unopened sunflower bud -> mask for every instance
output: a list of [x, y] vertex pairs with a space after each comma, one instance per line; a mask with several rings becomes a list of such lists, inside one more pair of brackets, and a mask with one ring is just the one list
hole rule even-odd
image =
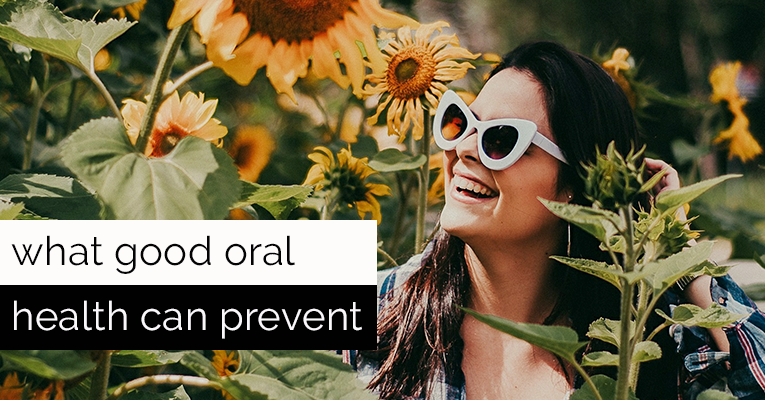
[[616, 149], [613, 141], [608, 146], [605, 154], [598, 152], [595, 163], [584, 167], [586, 173], [585, 179], [585, 197], [602, 209], [617, 211], [623, 207], [633, 205], [641, 191], [643, 184], [643, 174], [645, 167], [642, 163], [638, 167], [636, 163], [640, 160], [645, 147], [636, 152], [632, 149], [624, 158]]

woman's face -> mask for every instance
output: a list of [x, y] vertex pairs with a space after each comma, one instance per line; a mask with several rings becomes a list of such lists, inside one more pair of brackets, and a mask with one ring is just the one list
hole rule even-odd
[[[480, 244], [518, 242], [539, 239], [541, 235], [558, 235], [561, 221], [545, 208], [536, 197], [565, 202], [568, 198], [568, 191], [558, 192], [556, 187], [560, 161], [533, 144], [519, 160], [507, 169], [496, 171], [486, 168], [479, 160], [476, 135], [471, 133], [454, 150], [445, 152], [444, 162], [446, 197], [446, 203], [441, 215], [441, 226], [449, 233], [460, 238], [472, 246]], [[490, 79], [470, 106], [476, 117], [483, 121], [500, 118], [522, 118], [536, 123], [538, 131], [547, 138], [552, 139], [541, 85], [529, 74], [510, 68], [501, 71]]]

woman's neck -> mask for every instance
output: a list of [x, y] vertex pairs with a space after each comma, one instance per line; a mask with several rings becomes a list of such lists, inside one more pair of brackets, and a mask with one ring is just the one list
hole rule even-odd
[[558, 249], [558, 242], [550, 240], [535, 240], [514, 246], [474, 246], [466, 245], [465, 254], [471, 281], [470, 296], [468, 306], [479, 312], [493, 315], [519, 322], [542, 323], [551, 312], [558, 299], [560, 288], [555, 284], [552, 273], [554, 264], [550, 258]]

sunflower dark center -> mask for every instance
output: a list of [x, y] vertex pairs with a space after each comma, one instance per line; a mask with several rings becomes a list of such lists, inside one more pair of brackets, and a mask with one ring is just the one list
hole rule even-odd
[[368, 189], [363, 181], [357, 173], [348, 169], [346, 165], [341, 167], [336, 167], [329, 171], [329, 178], [332, 187], [339, 189], [341, 201], [351, 205], [356, 202], [365, 200]]
[[156, 129], [152, 132], [151, 141], [153, 149], [151, 157], [162, 157], [170, 153], [183, 138], [189, 135], [185, 128], [172, 124], [163, 131]]
[[256, 154], [256, 149], [254, 145], [249, 144], [245, 144], [239, 146], [236, 151], [235, 157], [234, 157], [236, 165], [241, 167], [249, 163], [253, 159]]
[[342, 20], [350, 5], [355, 0], [234, 0], [235, 7], [247, 16], [251, 30], [271, 38], [273, 42], [283, 39], [289, 42], [299, 42], [305, 39], [311, 39], [324, 32], [336, 23]]
[[422, 96], [428, 90], [436, 75], [436, 63], [431, 53], [425, 48], [421, 46], [414, 45], [403, 49], [392, 57], [387, 70], [386, 76], [391, 95], [398, 99], [407, 100], [413, 99]]

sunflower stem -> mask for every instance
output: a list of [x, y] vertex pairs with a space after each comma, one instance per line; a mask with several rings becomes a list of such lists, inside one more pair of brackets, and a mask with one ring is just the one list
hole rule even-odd
[[114, 391], [106, 400], [115, 400], [120, 397], [137, 388], [149, 385], [166, 385], [164, 384], [180, 385], [221, 389], [221, 385], [202, 377], [181, 375], [152, 375], [138, 378], [123, 384], [116, 388]]
[[135, 145], [139, 152], [144, 153], [152, 129], [155, 121], [157, 111], [162, 103], [163, 95], [163, 86], [168, 79], [171, 72], [173, 63], [180, 46], [187, 35], [192, 25], [191, 20], [182, 25], [173, 29], [170, 33], [165, 47], [158, 63], [157, 72], [154, 77], [151, 88], [146, 109], [142, 119], [138, 138]]
[[112, 350], [103, 350], [102, 356], [97, 365], [92, 377], [90, 391], [88, 400], [102, 400], [106, 398], [109, 378], [111, 365]]
[[426, 158], [424, 165], [420, 167], [419, 172], [418, 204], [417, 211], [415, 241], [415, 252], [419, 252], [424, 246], [424, 241], [425, 219], [427, 212], [428, 200], [427, 198], [429, 186], [430, 142], [431, 138], [430, 125], [430, 114], [428, 109], [423, 110], [423, 136], [421, 140], [421, 152]]
[[193, 68], [177, 79], [172, 86], [163, 91], [162, 103], [165, 100], [182, 86], [189, 82], [192, 79], [196, 77], [202, 73], [214, 67], [213, 62], [211, 61], [207, 61]]
[[122, 123], [123, 119], [121, 114], [120, 109], [115, 100], [105, 85], [97, 75], [94, 71], [87, 71], [87, 75], [90, 80], [94, 83], [99, 92], [106, 101], [110, 109], [117, 119]]

